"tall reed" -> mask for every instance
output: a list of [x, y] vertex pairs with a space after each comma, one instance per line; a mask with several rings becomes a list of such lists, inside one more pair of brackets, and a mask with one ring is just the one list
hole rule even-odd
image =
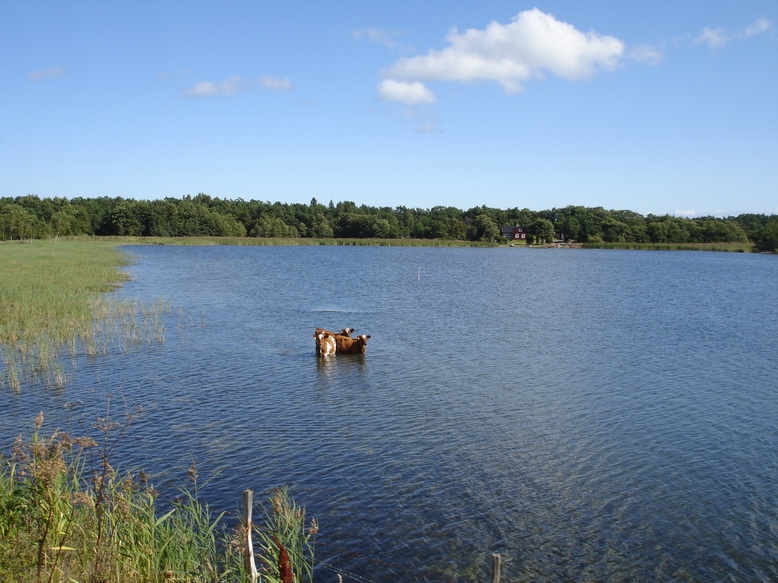
[[[224, 513], [216, 515], [199, 498], [196, 465], [189, 469], [190, 488], [180, 488], [181, 496], [160, 513], [157, 493], [143, 472], [122, 474], [112, 466], [107, 456], [112, 448], [107, 445], [110, 434], [119, 426], [109, 418], [101, 419], [95, 424], [103, 434], [101, 445], [90, 436], [75, 438], [57, 430], [48, 437], [42, 437], [43, 414], [38, 415], [30, 440], [17, 439], [11, 457], [0, 461], [0, 581], [29, 582], [80, 582], [109, 583], [132, 582], [241, 582], [247, 579], [241, 546], [246, 534], [241, 525], [227, 527]], [[263, 523], [255, 528], [260, 537], [259, 553], [263, 582], [288, 581], [282, 574], [291, 572], [298, 583], [313, 580], [313, 538], [318, 528], [314, 520], [306, 531], [305, 514], [283, 488], [272, 493]]]
[[704, 251], [727, 252], [754, 252], [754, 245], [751, 243], [728, 242], [720, 243], [647, 243], [625, 242], [598, 242], [596, 243], [583, 243], [582, 247], [588, 249], [612, 249], [635, 250], [657, 250], [680, 251]]

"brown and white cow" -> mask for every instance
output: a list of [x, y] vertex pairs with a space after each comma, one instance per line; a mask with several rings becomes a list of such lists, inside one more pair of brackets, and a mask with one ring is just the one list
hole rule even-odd
[[319, 335], [321, 334], [328, 335], [332, 337], [337, 337], [342, 336], [349, 337], [354, 332], [354, 328], [344, 328], [338, 333], [327, 330], [320, 328], [316, 328], [313, 336], [315, 340], [315, 345], [317, 354], [320, 354], [320, 344]]
[[335, 352], [343, 354], [364, 354], [367, 342], [372, 336], [363, 334], [353, 338], [342, 336], [334, 336], [337, 348]]
[[339, 332], [332, 332], [328, 330], [320, 328], [316, 328], [314, 335], [319, 333], [323, 333], [328, 334], [332, 336], [339, 336], [339, 335], [343, 336], [350, 337], [355, 330], [354, 328], [344, 328]]
[[324, 332], [319, 332], [313, 335], [316, 338], [317, 354], [320, 357], [335, 355], [337, 347], [335, 338], [332, 334]]

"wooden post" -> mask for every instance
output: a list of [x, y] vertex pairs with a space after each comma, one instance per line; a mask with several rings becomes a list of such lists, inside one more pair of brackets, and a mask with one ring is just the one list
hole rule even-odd
[[492, 556], [492, 583], [500, 583], [501, 575], [501, 557], [499, 553], [494, 553]]
[[243, 523], [246, 535], [246, 542], [244, 552], [244, 558], [246, 569], [251, 575], [251, 579], [252, 583], [256, 582], [259, 575], [255, 564], [252, 540], [252, 531], [253, 491], [249, 489], [243, 491]]

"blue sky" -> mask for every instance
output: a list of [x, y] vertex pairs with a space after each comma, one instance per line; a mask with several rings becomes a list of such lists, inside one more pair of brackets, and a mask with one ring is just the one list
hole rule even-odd
[[214, 197], [294, 203], [351, 201], [372, 206], [431, 208], [437, 206], [547, 209], [572, 205], [689, 216], [778, 213], [778, 3], [773, 0], [597, 0], [427, 2], [420, 0], [318, 2], [214, 1], [57, 2], [4, 0], [0, 5], [0, 196], [164, 198], [204, 192]]

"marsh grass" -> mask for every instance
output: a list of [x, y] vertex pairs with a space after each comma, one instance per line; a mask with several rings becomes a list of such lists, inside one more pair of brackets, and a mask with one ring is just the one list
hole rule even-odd
[[729, 243], [639, 243], [621, 242], [611, 243], [599, 242], [597, 243], [583, 243], [581, 247], [591, 249], [614, 249], [637, 250], [707, 251], [726, 252], [754, 252], [754, 245], [751, 243], [739, 243], [735, 242]]
[[[56, 429], [49, 437], [42, 437], [43, 414], [38, 415], [30, 440], [17, 439], [10, 459], [0, 458], [0, 581], [29, 582], [113, 583], [126, 582], [235, 582], [247, 580], [243, 554], [244, 525], [227, 526], [225, 513], [216, 514], [198, 498], [198, 471], [193, 463], [188, 473], [189, 487], [179, 489], [180, 496], [160, 512], [157, 493], [143, 472], [122, 474], [110, 464], [111, 434], [125, 429], [108, 416], [94, 422], [101, 444], [90, 436], [75, 438]], [[313, 538], [318, 528], [314, 521], [305, 529], [305, 511], [296, 505], [284, 488], [271, 493], [264, 512], [265, 522], [255, 528], [261, 540], [259, 558], [263, 582], [288, 581], [290, 572], [298, 583], [313, 580]]]
[[369, 238], [275, 238], [253, 237], [106, 237], [100, 239], [118, 245], [165, 245], [202, 246], [225, 245], [254, 246], [390, 246], [417, 247], [496, 247], [501, 243], [467, 241], [440, 239], [391, 239]]
[[264, 525], [256, 529], [259, 539], [259, 545], [262, 567], [259, 569], [265, 580], [285, 582], [289, 580], [298, 582], [313, 581], [315, 538], [318, 531], [318, 524], [314, 518], [306, 527], [305, 510], [297, 505], [288, 494], [287, 489], [282, 487], [273, 491], [266, 505], [263, 509]]
[[75, 240], [61, 241], [0, 242], [0, 384], [17, 391], [26, 382], [61, 388], [66, 384], [68, 376], [63, 354], [70, 354], [73, 360], [81, 347], [90, 356], [105, 353], [117, 346], [125, 350], [134, 343], [164, 341], [164, 326], [161, 316], [171, 308], [160, 301], [150, 305], [141, 305], [136, 302], [118, 300], [105, 293], [116, 289], [128, 276], [120, 270], [129, 260], [110, 242]]

